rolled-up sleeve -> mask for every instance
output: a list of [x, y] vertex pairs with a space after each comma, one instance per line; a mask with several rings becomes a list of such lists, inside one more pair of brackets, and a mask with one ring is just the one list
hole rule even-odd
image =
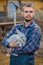
[[15, 33], [15, 27], [14, 27], [10, 30], [11, 31], [6, 34], [5, 35], [1, 43], [5, 46], [9, 45], [8, 44], [7, 40], [11, 35]]

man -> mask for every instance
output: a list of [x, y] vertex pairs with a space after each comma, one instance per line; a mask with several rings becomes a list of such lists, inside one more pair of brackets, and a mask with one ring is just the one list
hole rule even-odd
[[[39, 26], [35, 23], [33, 19], [34, 19], [34, 7], [30, 4], [26, 4], [28, 5], [24, 5], [22, 9], [22, 15], [24, 19], [23, 23], [24, 22], [23, 24], [18, 24], [14, 27], [13, 27], [9, 33], [5, 35], [5, 36], [2, 42], [5, 46], [11, 48], [10, 62], [10, 65], [34, 65], [34, 52], [39, 48], [41, 37], [41, 30]], [[16, 33], [16, 28], [23, 33], [26, 37], [26, 41], [24, 46], [20, 47], [17, 43], [17, 42], [8, 43], [7, 40], [9, 37], [15, 33]]]

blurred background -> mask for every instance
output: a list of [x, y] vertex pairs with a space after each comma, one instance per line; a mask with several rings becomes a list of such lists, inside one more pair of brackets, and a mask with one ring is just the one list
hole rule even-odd
[[39, 50], [35, 52], [35, 65], [43, 65], [43, 0], [0, 0], [0, 65], [9, 65], [9, 59], [10, 61], [9, 56], [7, 57], [6, 55], [7, 51], [6, 53], [6, 49], [1, 43], [1, 42], [5, 34], [9, 31], [10, 31], [10, 30], [13, 26], [15, 23], [14, 21], [16, 21], [17, 25], [19, 23], [22, 23], [23, 19], [24, 20], [21, 14], [21, 9], [23, 5], [27, 3], [31, 3], [35, 8], [35, 15], [34, 19], [37, 24], [41, 27], [42, 35], [41, 43], [40, 46]]

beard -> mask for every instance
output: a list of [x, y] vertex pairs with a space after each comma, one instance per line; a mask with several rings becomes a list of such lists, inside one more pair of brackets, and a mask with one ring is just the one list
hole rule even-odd
[[28, 22], [34, 19], [34, 17], [30, 18], [29, 20], [25, 18], [23, 19], [27, 22]]
[[34, 19], [34, 17], [29, 19], [29, 20], [24, 17], [22, 18], [27, 22], [28, 22]]
[[25, 19], [26, 22], [28, 22], [32, 20], [32, 19], [29, 20]]
[[29, 20], [27, 19], [24, 20], [27, 22], [28, 22], [32, 20], [33, 18]]

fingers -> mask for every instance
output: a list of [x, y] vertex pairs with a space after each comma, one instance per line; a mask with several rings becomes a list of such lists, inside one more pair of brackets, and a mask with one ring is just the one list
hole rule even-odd
[[9, 43], [9, 46], [12, 47], [17, 47], [19, 45], [15, 42], [11, 43]]

